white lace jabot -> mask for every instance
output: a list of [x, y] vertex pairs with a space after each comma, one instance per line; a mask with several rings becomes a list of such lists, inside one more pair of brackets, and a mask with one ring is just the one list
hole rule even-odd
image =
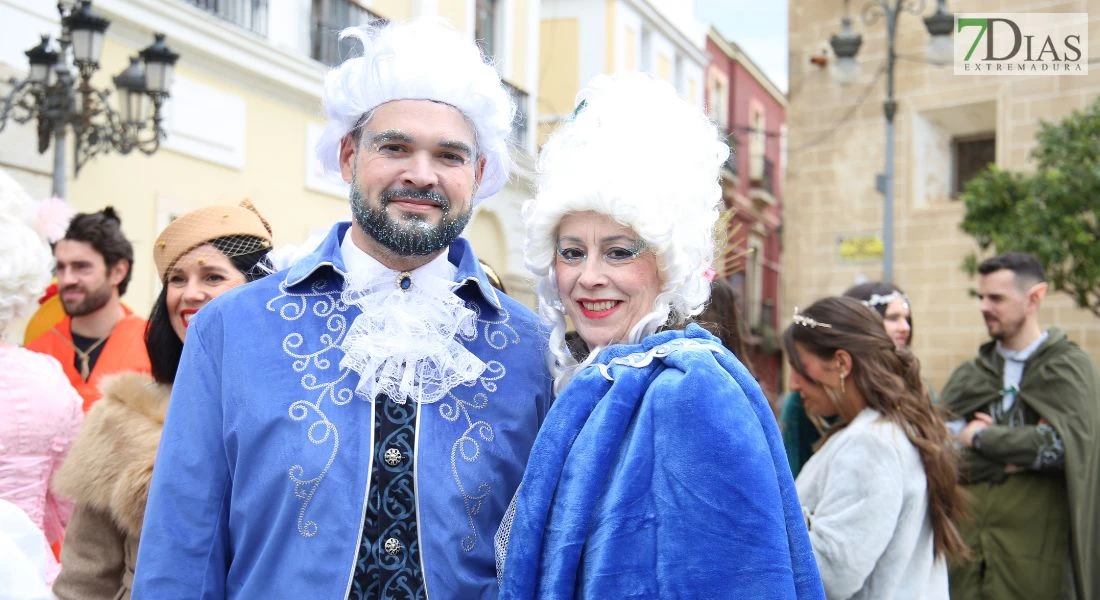
[[341, 250], [347, 271], [342, 299], [346, 304], [357, 306], [362, 312], [352, 323], [340, 346], [345, 355], [339, 366], [355, 370], [361, 376], [356, 391], [370, 400], [384, 394], [400, 404], [411, 398], [418, 403], [432, 403], [440, 400], [456, 385], [476, 381], [487, 366], [456, 339], [457, 335], [472, 337], [475, 333], [475, 314], [453, 292], [458, 285], [454, 280], [457, 270], [448, 260], [446, 251], [426, 264], [410, 272], [401, 273], [387, 268], [353, 244], [350, 228], [342, 241]]

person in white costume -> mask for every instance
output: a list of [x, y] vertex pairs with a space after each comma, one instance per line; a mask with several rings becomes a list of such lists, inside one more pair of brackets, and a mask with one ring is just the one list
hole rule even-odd
[[853, 598], [883, 600], [929, 600], [949, 598], [946, 559], [964, 557], [968, 552], [955, 524], [964, 507], [963, 493], [956, 482], [957, 458], [942, 416], [931, 402], [920, 375], [919, 362], [907, 348], [895, 344], [882, 325], [882, 316], [856, 299], [841, 297], [821, 299], [802, 312], [797, 311], [783, 338], [791, 369], [791, 389], [801, 393], [808, 414], [824, 417], [838, 417], [795, 481], [827, 597], [832, 600]]

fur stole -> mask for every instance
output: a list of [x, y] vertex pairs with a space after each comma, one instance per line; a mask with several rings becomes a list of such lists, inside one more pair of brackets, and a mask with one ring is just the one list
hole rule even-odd
[[146, 373], [124, 373], [105, 379], [101, 387], [103, 396], [87, 414], [83, 425], [65, 461], [53, 478], [54, 490], [75, 501], [109, 513], [123, 532], [136, 538], [140, 533], [155, 459], [172, 387], [155, 383]]

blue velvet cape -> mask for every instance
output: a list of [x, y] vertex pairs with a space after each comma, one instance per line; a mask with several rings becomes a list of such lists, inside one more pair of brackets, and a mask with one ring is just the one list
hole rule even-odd
[[579, 373], [554, 403], [538, 435], [516, 498], [503, 571], [501, 599], [554, 598], [591, 598], [824, 599], [824, 593], [775, 418], [757, 383], [743, 366], [714, 336], [692, 324], [685, 331], [668, 331], [652, 335], [638, 345], [615, 345], [601, 353], [594, 365]]

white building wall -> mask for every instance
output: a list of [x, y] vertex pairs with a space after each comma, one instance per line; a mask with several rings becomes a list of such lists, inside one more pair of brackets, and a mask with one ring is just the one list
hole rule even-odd
[[[8, 79], [13, 77], [20, 81], [26, 76], [29, 66], [24, 52], [38, 44], [40, 35], [48, 33], [55, 38], [60, 30], [58, 15], [54, 3], [38, 0], [0, 0], [0, 97], [7, 97], [11, 89]], [[37, 135], [34, 121], [22, 125], [9, 120], [0, 135], [0, 167], [22, 185], [33, 198], [40, 199], [50, 195], [53, 158], [52, 146], [44, 155], [36, 153]]]
[[277, 0], [268, 3], [268, 41], [276, 47], [291, 53], [308, 56], [311, 50], [311, 0]]
[[[699, 106], [703, 106], [704, 72], [706, 64], [705, 45], [705, 30], [686, 9], [693, 2], [686, 2], [683, 7], [678, 3], [671, 3], [668, 8], [650, 0], [647, 6], [646, 0], [618, 0], [615, 9], [615, 26], [616, 54], [614, 62], [614, 71], [626, 70], [626, 58], [631, 50], [625, 47], [632, 36], [636, 47], [632, 49], [635, 56], [635, 69], [646, 71], [656, 76], [663, 56], [668, 65], [668, 82], [677, 87], [684, 99], [693, 99]], [[642, 31], [649, 31], [648, 56], [643, 55]], [[692, 81], [696, 92], [691, 95], [686, 88]], [[676, 80], [678, 58], [680, 65], [680, 82]], [[669, 36], [670, 31], [680, 35]], [[627, 31], [633, 31], [634, 35], [630, 36]]]

